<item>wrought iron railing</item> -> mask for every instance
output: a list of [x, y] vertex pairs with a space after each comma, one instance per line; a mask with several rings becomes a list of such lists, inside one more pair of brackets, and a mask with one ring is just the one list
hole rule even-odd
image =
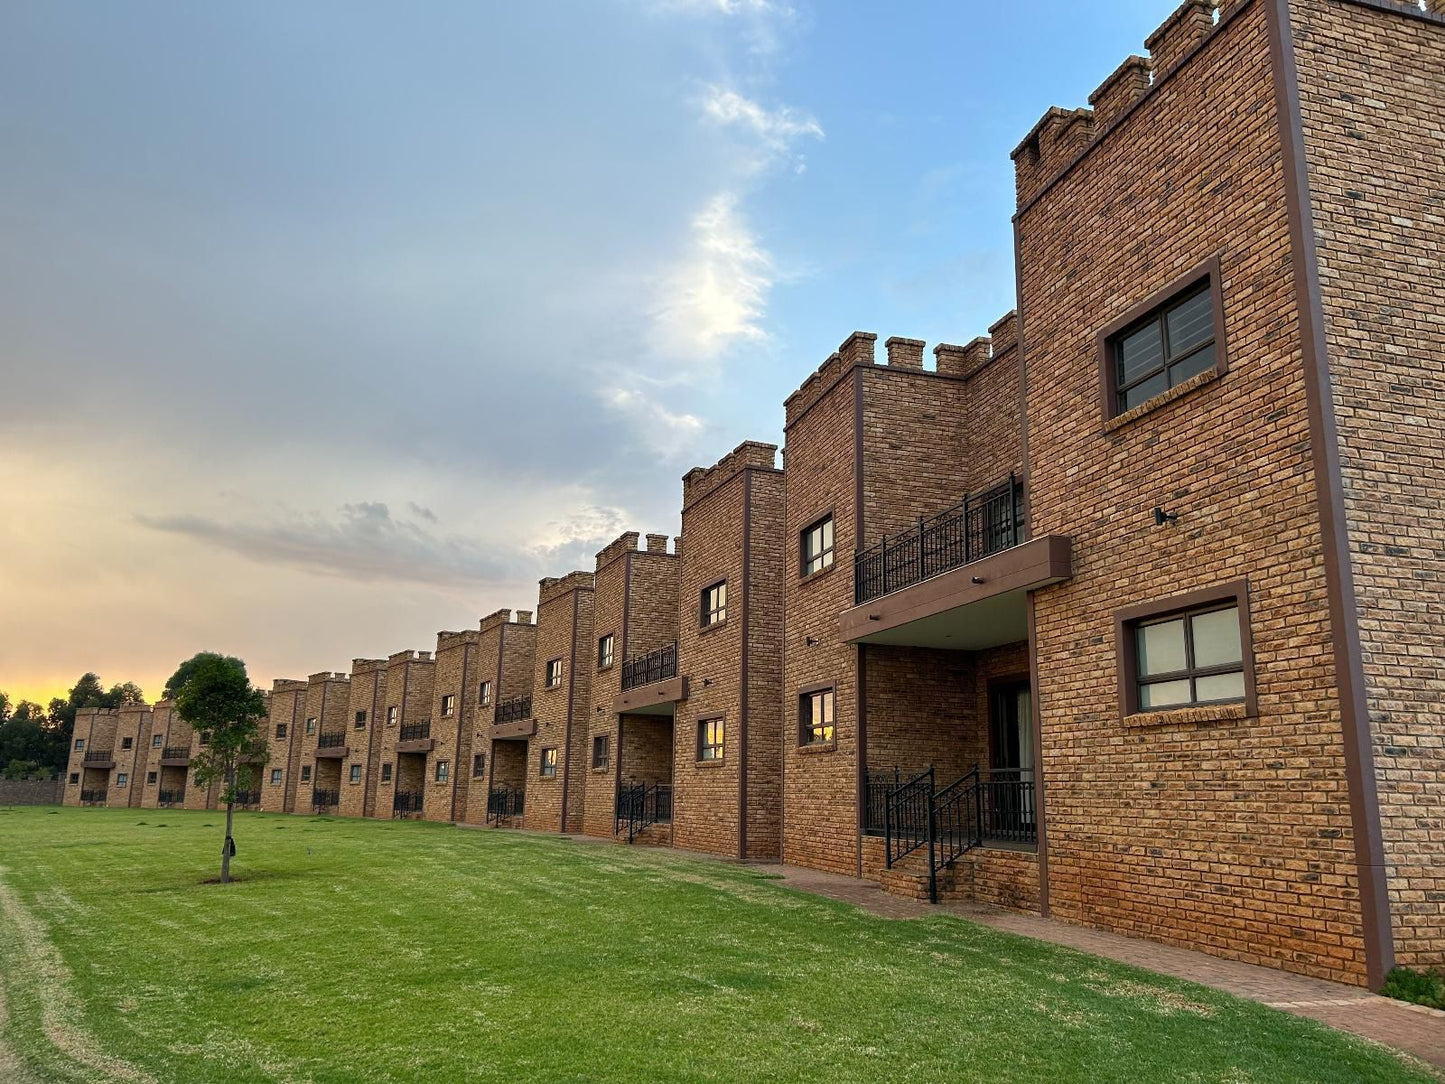
[[983, 838], [996, 841], [1029, 844], [1036, 844], [1038, 839], [1035, 784], [1032, 779], [1032, 772], [1009, 771], [1001, 772], [995, 771], [979, 784], [980, 799], [979, 814]]
[[890, 792], [897, 788], [904, 779], [899, 769], [895, 767], [888, 770], [867, 772], [865, 782], [864, 805], [864, 833], [868, 835], [883, 835], [885, 831], [887, 799]]
[[317, 748], [332, 748], [345, 746], [347, 739], [346, 731], [321, 732], [317, 738]]
[[113, 750], [108, 749], [102, 750], [95, 750], [93, 749], [85, 752], [83, 759], [85, 763], [101, 763], [113, 761]]
[[495, 723], [503, 723], [529, 718], [532, 713], [532, 698], [529, 694], [498, 702], [495, 711], [494, 719]]
[[105, 803], [107, 796], [107, 790], [101, 789], [82, 789], [80, 799], [82, 803]]
[[423, 796], [422, 792], [399, 791], [394, 794], [393, 803], [393, 816], [411, 813], [421, 813], [423, 808]]
[[401, 726], [399, 736], [400, 741], [424, 740], [430, 737], [430, 722], [426, 721], [421, 723], [405, 724]]
[[[982, 823], [982, 799], [979, 784], [979, 772], [976, 766], [972, 771], [936, 793], [933, 800], [934, 873], [951, 865], [968, 850], [983, 844]], [[931, 897], [936, 898], [936, 883], [931, 888]]]
[[883, 539], [875, 545], [855, 554], [855, 603], [860, 604], [904, 588], [931, 577], [1017, 545], [1024, 541], [1023, 486], [1012, 473], [1008, 481], [983, 493], [966, 496], [962, 502], [929, 519], [920, 519], [916, 527]]
[[672, 818], [673, 790], [671, 784], [648, 784], [643, 782], [622, 787], [618, 790], [614, 821], [614, 834], [619, 836], [626, 827], [628, 843], [632, 843], [643, 830], [653, 824], [670, 823]]
[[314, 789], [312, 796], [312, 805], [316, 808], [330, 807], [339, 805], [339, 790], [330, 790]]
[[162, 760], [190, 759], [190, 746], [171, 747], [169, 746], [162, 749]]
[[486, 823], [499, 823], [522, 815], [524, 811], [524, 788], [499, 787], [489, 790], [485, 819]]
[[931, 852], [932, 800], [935, 788], [934, 773], [932, 767], [901, 783], [887, 794], [885, 806], [885, 866], [890, 867], [922, 846], [929, 846]]
[[676, 642], [624, 662], [622, 671], [621, 686], [623, 691], [676, 677], [678, 672], [678, 655]]
[[236, 792], [235, 799], [235, 804], [244, 806], [260, 804], [261, 798], [261, 793], [257, 790], [244, 790]]
[[165, 789], [158, 792], [158, 804], [162, 806], [167, 806], [178, 805], [183, 803], [185, 795], [185, 789]]

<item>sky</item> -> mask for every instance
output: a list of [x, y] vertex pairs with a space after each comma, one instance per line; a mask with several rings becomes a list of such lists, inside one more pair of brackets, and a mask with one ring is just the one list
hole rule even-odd
[[682, 475], [750, 439], [782, 444], [782, 400], [854, 331], [966, 344], [1013, 306], [1011, 151], [1049, 105], [1077, 106], [1172, 10], [1176, 1], [829, 3], [786, 0], [578, 0], [398, 3], [7, 0], [0, 24], [0, 691], [44, 701], [92, 669], [108, 684], [133, 679], [153, 698], [178, 661], [203, 649], [242, 656], [258, 685], [419, 647], [498, 608], [535, 609], [538, 578], [593, 567], [595, 552], [625, 531], [677, 533]]

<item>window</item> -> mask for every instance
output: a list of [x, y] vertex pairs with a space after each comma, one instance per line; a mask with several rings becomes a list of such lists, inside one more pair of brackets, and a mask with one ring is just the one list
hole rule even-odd
[[209, 743], [209, 735], [204, 733], [199, 735], [198, 741], [199, 747], [206, 747]]
[[398, 711], [398, 707], [394, 705], [387, 708], [387, 726], [395, 725], [397, 721]]
[[1240, 582], [1121, 610], [1116, 615], [1116, 639], [1120, 668], [1120, 708], [1122, 715], [1221, 704], [1243, 704], [1248, 714], [1255, 713], [1247, 582]]
[[478, 753], [473, 755], [472, 774], [474, 778], [481, 778], [485, 773], [485, 754]]
[[834, 522], [831, 513], [802, 530], [800, 541], [800, 571], [803, 576], [808, 576], [831, 566], [834, 561]]
[[559, 688], [562, 680], [563, 663], [562, 659], [558, 658], [547, 662], [545, 669], [545, 688]]
[[350, 765], [349, 776], [350, 783], [360, 783], [362, 776], [362, 770], [359, 764]]
[[591, 766], [595, 769], [606, 769], [609, 764], [609, 735], [595, 735], [592, 740], [592, 749]]
[[479, 687], [479, 705], [485, 707], [491, 705], [491, 697], [492, 683], [489, 681], [482, 681]]
[[444, 717], [449, 717], [454, 715], [456, 698], [454, 694], [445, 694], [441, 700], [441, 715]]
[[282, 781], [282, 769], [277, 768], [272, 770], [270, 776], [270, 781], [272, 785], [279, 785]]
[[79, 773], [70, 773], [69, 780], [70, 785], [76, 785], [80, 782], [80, 777]]
[[1124, 413], [1209, 370], [1224, 373], [1223, 316], [1219, 290], [1219, 262], [1215, 258], [1124, 315], [1100, 334], [1100, 361], [1105, 412], [1108, 418]]
[[74, 748], [77, 752], [83, 750], [85, 746], [85, 739], [75, 739]]
[[308, 735], [313, 735], [316, 733], [317, 725], [317, 721], [315, 717], [307, 717], [305, 724], [305, 733]]
[[121, 746], [122, 750], [130, 750], [133, 746], [133, 737], [128, 736], [122, 738]]
[[393, 765], [390, 763], [386, 763], [381, 766], [381, 782], [386, 783], [391, 782]]
[[275, 726], [275, 737], [278, 739], [284, 739], [287, 735], [287, 724], [282, 723]]
[[800, 744], [806, 746], [831, 744], [835, 741], [834, 712], [835, 693], [832, 687], [806, 691], [800, 694]]
[[719, 761], [723, 760], [725, 732], [725, 721], [723, 715], [709, 718], [699, 718], [697, 725], [697, 759], [700, 762]]
[[437, 761], [435, 767], [434, 777], [436, 782], [447, 782], [449, 775], [449, 765], [447, 761]]
[[309, 782], [311, 778], [311, 765], [303, 765], [301, 768], [300, 782]]
[[123, 788], [127, 786], [128, 780], [128, 774], [123, 772], [117, 773], [116, 780], [116, 784], [118, 788]]
[[354, 725], [356, 729], [361, 729], [365, 728], [367, 721], [367, 712], [364, 710], [355, 712]]
[[152, 748], [159, 748], [163, 747], [163, 735], [158, 734], [153, 735], [152, 744]]
[[545, 748], [541, 751], [540, 768], [540, 776], [547, 778], [555, 777], [557, 769], [557, 748]]
[[146, 782], [147, 786], [155, 785], [157, 781], [157, 773], [153, 771], [147, 773]]
[[701, 594], [700, 621], [702, 628], [719, 624], [726, 620], [727, 586], [725, 581], [721, 581], [704, 589]]
[[614, 662], [615, 646], [615, 638], [613, 634], [607, 634], [599, 639], [598, 646], [598, 669], [605, 669], [612, 666]]

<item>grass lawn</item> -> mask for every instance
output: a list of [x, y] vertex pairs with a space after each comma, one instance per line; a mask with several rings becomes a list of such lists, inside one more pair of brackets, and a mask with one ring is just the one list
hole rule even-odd
[[217, 869], [223, 813], [25, 808], [0, 811], [0, 1081], [317, 1081], [852, 1081], [1112, 1081], [1333, 1082], [1433, 1080], [1392, 1054], [1304, 1020], [1171, 979], [989, 930], [949, 916], [897, 922], [783, 888], [756, 871], [657, 851], [435, 825], [246, 814], [238, 816], [238, 885], [202, 885]]

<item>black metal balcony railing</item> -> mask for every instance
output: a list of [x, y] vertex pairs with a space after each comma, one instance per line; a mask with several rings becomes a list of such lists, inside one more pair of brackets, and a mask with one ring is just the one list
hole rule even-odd
[[323, 732], [318, 735], [317, 740], [317, 748], [332, 748], [346, 745], [347, 736], [345, 731], [335, 731], [333, 732]]
[[105, 803], [107, 796], [107, 791], [103, 789], [82, 789], [80, 799], [82, 803]]
[[113, 750], [93, 750], [86, 751], [83, 758], [85, 763], [101, 763], [113, 761]]
[[312, 805], [316, 808], [330, 807], [339, 805], [339, 791], [315, 789], [312, 795]]
[[183, 803], [185, 795], [185, 789], [168, 789], [166, 790], [160, 790], [158, 796], [158, 803], [162, 806], [171, 806]]
[[870, 835], [884, 835], [888, 795], [902, 784], [905, 777], [896, 766], [888, 771], [868, 771], [865, 786], [864, 833]]
[[1008, 481], [981, 494], [966, 496], [962, 502], [900, 534], [884, 537], [878, 544], [855, 555], [855, 604], [863, 603], [1020, 544], [1024, 539], [1023, 486], [1012, 474]]
[[676, 677], [678, 672], [678, 655], [676, 642], [624, 662], [621, 679], [622, 690], [627, 690]]
[[983, 838], [987, 840], [1031, 844], [1037, 844], [1037, 818], [1035, 800], [1035, 785], [1032, 779], [1032, 772], [1012, 771], [997, 771], [990, 773], [978, 784], [980, 795], [980, 820]]
[[497, 703], [494, 720], [497, 724], [529, 718], [532, 713], [532, 699], [530, 695], [511, 698]]
[[411, 813], [421, 813], [423, 808], [423, 792], [397, 791], [394, 796], [393, 803], [393, 816]]
[[489, 791], [485, 819], [487, 823], [498, 823], [522, 815], [524, 811], [524, 790], [520, 788], [499, 787]]
[[400, 729], [399, 740], [404, 741], [424, 740], [430, 737], [430, 721], [402, 725]]
[[190, 759], [190, 750], [189, 746], [182, 746], [178, 747], [164, 747], [162, 750], [162, 760]]
[[670, 824], [672, 819], [673, 789], [669, 783], [650, 784], [643, 783], [625, 785], [619, 789], [616, 800], [614, 822], [614, 834], [619, 836], [626, 827], [628, 843], [632, 843], [642, 830], [653, 824]]
[[235, 804], [243, 806], [260, 804], [261, 799], [260, 792], [255, 790], [244, 790], [236, 792], [235, 799]]

